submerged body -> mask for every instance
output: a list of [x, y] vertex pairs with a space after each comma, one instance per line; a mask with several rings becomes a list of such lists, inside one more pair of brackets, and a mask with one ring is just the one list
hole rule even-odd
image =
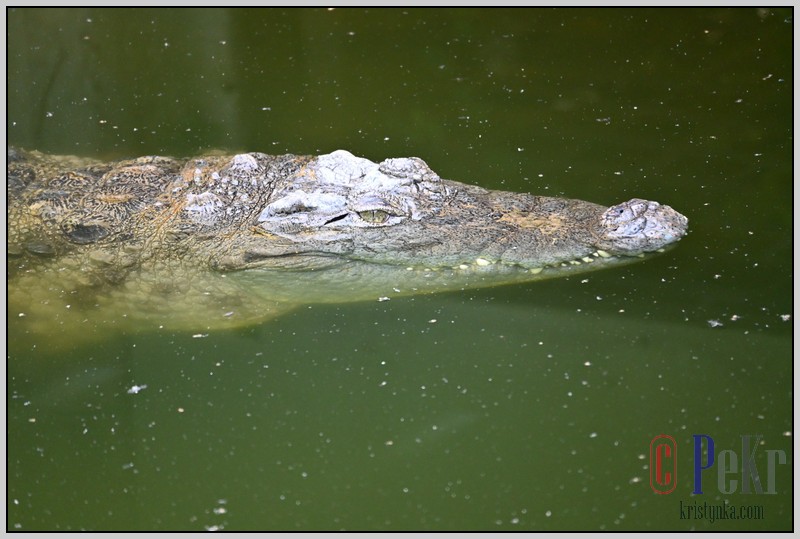
[[342, 150], [316, 157], [260, 154], [214, 155], [183, 159], [149, 157], [106, 163], [9, 149], [8, 178], [9, 315], [29, 317], [31, 327], [53, 328], [63, 324], [119, 326], [128, 323], [197, 330], [241, 325], [265, 319], [302, 303], [351, 301], [430, 291], [440, 291], [551, 278], [626, 263], [676, 242], [687, 232], [687, 219], [667, 206], [637, 198], [609, 208], [584, 201], [489, 190], [441, 178], [418, 158], [389, 159], [377, 164]]

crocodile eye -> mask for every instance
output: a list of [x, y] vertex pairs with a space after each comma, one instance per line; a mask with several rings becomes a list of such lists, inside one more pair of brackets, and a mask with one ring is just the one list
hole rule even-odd
[[368, 223], [375, 224], [382, 224], [386, 222], [390, 215], [387, 211], [376, 209], [378, 210], [366, 210], [357, 212], [360, 218], [364, 221]]

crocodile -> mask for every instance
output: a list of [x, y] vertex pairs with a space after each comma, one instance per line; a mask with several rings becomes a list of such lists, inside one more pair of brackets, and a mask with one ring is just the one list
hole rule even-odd
[[103, 333], [115, 328], [149, 327], [198, 331], [254, 324], [308, 303], [355, 301], [531, 281], [572, 275], [641, 260], [651, 253], [662, 252], [687, 233], [688, 219], [667, 205], [636, 198], [608, 207], [580, 200], [492, 190], [441, 178], [421, 158], [390, 158], [377, 163], [342, 150], [322, 155], [213, 154], [181, 159], [156, 156], [106, 162], [72, 156], [58, 156], [9, 147], [7, 164], [9, 316], [19, 317], [25, 332]]

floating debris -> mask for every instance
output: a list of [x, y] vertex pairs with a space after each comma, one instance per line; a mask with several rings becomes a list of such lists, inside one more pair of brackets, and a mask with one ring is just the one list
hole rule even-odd
[[142, 384], [144, 385], [134, 385], [130, 387], [127, 391], [128, 394], [137, 394], [148, 387], [146, 384]]

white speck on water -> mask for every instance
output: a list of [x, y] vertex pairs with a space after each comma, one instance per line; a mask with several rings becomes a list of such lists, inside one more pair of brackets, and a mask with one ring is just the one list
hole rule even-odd
[[134, 385], [130, 387], [127, 391], [128, 394], [137, 394], [141, 391], [147, 388], [147, 387], [146, 383], [142, 385]]

